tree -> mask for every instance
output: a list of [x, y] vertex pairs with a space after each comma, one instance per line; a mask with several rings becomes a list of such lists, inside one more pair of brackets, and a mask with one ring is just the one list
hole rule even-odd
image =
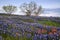
[[36, 16], [37, 16], [43, 12], [42, 6], [39, 6], [34, 12]]
[[37, 15], [36, 16], [40, 13], [41, 13], [42, 9], [41, 5], [39, 8], [35, 2], [30, 2], [29, 4], [25, 3], [23, 3], [20, 7], [21, 11], [25, 13], [26, 13], [27, 16], [29, 16], [33, 13]]
[[6, 12], [10, 14], [16, 11], [17, 7], [16, 9], [16, 6], [9, 5], [7, 6], [3, 6], [3, 8], [5, 11]]

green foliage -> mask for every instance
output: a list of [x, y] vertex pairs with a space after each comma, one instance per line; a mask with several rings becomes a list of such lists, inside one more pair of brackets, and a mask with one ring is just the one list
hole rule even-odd
[[25, 19], [27, 20], [23, 20], [21, 21], [33, 23], [35, 21], [31, 19]]
[[51, 26], [55, 26], [59, 27], [60, 25], [59, 23], [51, 21], [37, 21], [41, 24]]
[[9, 26], [8, 24], [8, 29], [11, 29], [12, 28], [12, 24], [10, 24]]

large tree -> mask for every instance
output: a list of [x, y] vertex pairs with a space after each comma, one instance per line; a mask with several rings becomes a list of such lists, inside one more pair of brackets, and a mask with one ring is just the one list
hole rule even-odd
[[39, 6], [34, 12], [35, 16], [37, 16], [43, 12], [42, 6]]
[[9, 14], [11, 14], [16, 11], [17, 7], [16, 9], [16, 6], [9, 5], [7, 6], [3, 6], [3, 8], [5, 11], [6, 12]]
[[27, 16], [29, 16], [33, 13], [36, 14], [37, 17], [40, 12], [41, 14], [42, 8], [41, 6], [36, 6], [38, 5], [34, 2], [30, 2], [29, 4], [25, 3], [23, 3], [20, 7], [21, 11], [25, 13], [26, 13]]

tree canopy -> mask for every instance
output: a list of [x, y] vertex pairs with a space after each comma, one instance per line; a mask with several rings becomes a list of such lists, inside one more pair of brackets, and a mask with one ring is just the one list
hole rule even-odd
[[6, 12], [10, 14], [16, 11], [17, 7], [16, 9], [16, 6], [9, 5], [7, 6], [3, 6], [3, 8], [5, 11]]
[[36, 6], [38, 5], [34, 2], [30, 2], [29, 4], [25, 3], [23, 3], [20, 7], [21, 11], [25, 13], [26, 13], [27, 16], [30, 16], [32, 13], [36, 14], [37, 17], [39, 13], [40, 14], [42, 11], [42, 6]]

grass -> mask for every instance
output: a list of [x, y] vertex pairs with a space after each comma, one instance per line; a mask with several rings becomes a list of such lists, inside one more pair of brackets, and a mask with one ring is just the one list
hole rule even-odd
[[53, 26], [60, 27], [60, 24], [56, 22], [50, 21], [39, 21], [37, 22], [44, 25]]
[[14, 37], [7, 34], [2, 34], [4, 33], [0, 34], [0, 36], [2, 36], [4, 40], [32, 40], [32, 38], [27, 38], [26, 36], [18, 37], [19, 36]]
[[33, 23], [35, 21], [31, 19], [25, 19], [27, 20], [23, 20], [21, 21]]

